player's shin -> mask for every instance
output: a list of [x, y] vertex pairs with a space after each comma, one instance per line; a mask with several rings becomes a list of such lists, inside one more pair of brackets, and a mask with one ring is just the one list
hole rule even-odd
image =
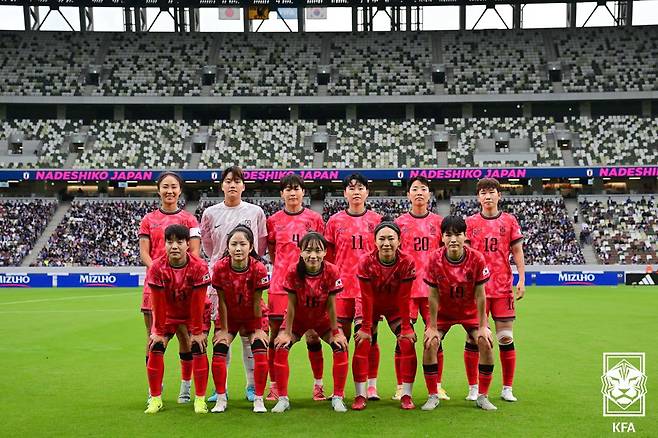
[[349, 367], [348, 352], [335, 345], [332, 345], [333, 353], [333, 374], [334, 388], [333, 393], [334, 397], [344, 397], [344, 390], [347, 378], [348, 370]]
[[256, 339], [251, 345], [252, 352], [254, 357], [254, 373], [255, 393], [256, 397], [261, 397], [263, 396], [267, 380], [268, 371], [267, 346], [260, 340]]
[[288, 348], [277, 348], [275, 355], [275, 364], [277, 380], [277, 386], [278, 392], [280, 397], [287, 397], [288, 393], [289, 367], [288, 360], [289, 352]]
[[212, 372], [214, 385], [218, 394], [226, 394], [227, 365], [227, 356], [229, 349], [229, 345], [222, 343], [213, 346]]
[[417, 366], [417, 359], [414, 344], [409, 338], [401, 338], [398, 342], [400, 346], [401, 354], [401, 370], [403, 385], [403, 395], [412, 396], [412, 388], [415, 377]]
[[354, 356], [352, 362], [352, 371], [356, 389], [356, 395], [366, 397], [366, 386], [368, 371], [368, 360], [371, 343], [367, 340], [363, 340], [358, 343], [355, 349]]
[[477, 345], [466, 342], [464, 350], [464, 362], [466, 374], [469, 386], [476, 385], [478, 384], [478, 374], [479, 352]]
[[193, 356], [192, 352], [179, 352], [179, 355], [181, 367], [181, 380], [188, 382], [192, 379], [193, 367]]
[[200, 397], [205, 398], [208, 380], [208, 375], [209, 371], [207, 354], [201, 351], [198, 345], [194, 344], [192, 347], [193, 361], [193, 369], [195, 392], [196, 398]]
[[162, 384], [164, 372], [164, 357], [165, 347], [161, 342], [154, 345], [149, 353], [149, 357], [147, 369], [150, 393], [152, 397], [160, 397], [162, 392]]
[[322, 346], [320, 342], [315, 343], [307, 343], [308, 357], [310, 362], [313, 375], [315, 380], [315, 384], [322, 385], [323, 371], [324, 364], [323, 361]]

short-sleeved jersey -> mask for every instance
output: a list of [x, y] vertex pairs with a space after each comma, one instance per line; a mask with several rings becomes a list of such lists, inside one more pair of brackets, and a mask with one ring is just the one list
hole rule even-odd
[[362, 215], [353, 215], [344, 210], [331, 216], [325, 228], [325, 237], [330, 244], [329, 258], [339, 269], [343, 283], [344, 289], [338, 298], [356, 298], [360, 296], [360, 289], [356, 274], [360, 257], [375, 250], [374, 235], [374, 229], [381, 221], [381, 216], [371, 210], [366, 210]]
[[[383, 264], [380, 260], [376, 250], [361, 257], [358, 266], [358, 279], [369, 283], [373, 296], [365, 297], [362, 290], [362, 308], [364, 320], [363, 325], [368, 329], [371, 322], [368, 318], [373, 315], [392, 313], [399, 314], [405, 324], [409, 322], [410, 286], [403, 289], [403, 283], [411, 283], [417, 278], [413, 258], [409, 255], [398, 251], [395, 262], [390, 265]], [[365, 309], [370, 302], [373, 309]]]
[[434, 252], [430, 258], [426, 274], [425, 282], [430, 286], [438, 289], [439, 299], [438, 320], [446, 322], [469, 320], [477, 319], [477, 305], [475, 297], [475, 287], [489, 281], [490, 273], [484, 257], [480, 252], [465, 246], [463, 258], [457, 262], [450, 261], [447, 255], [447, 249], [443, 247]]
[[324, 223], [320, 214], [309, 209], [305, 208], [297, 213], [290, 213], [284, 210], [279, 211], [267, 219], [268, 243], [275, 246], [275, 256], [270, 289], [268, 293], [273, 295], [280, 294], [286, 294], [283, 285], [288, 266], [296, 264], [299, 259], [300, 251], [297, 245], [301, 238], [309, 231], [324, 232]]
[[[145, 215], [140, 224], [139, 233], [139, 238], [148, 238], [150, 242], [150, 249], [149, 254], [152, 260], [159, 258], [165, 255], [165, 243], [164, 232], [167, 227], [171, 225], [183, 225], [190, 228], [190, 238], [200, 238], [200, 231], [198, 221], [194, 215], [184, 210], [180, 209], [174, 212], [165, 212], [161, 208]], [[149, 275], [147, 271], [147, 277], [146, 282], [148, 283]]]
[[[160, 297], [153, 298], [154, 325], [156, 334], [163, 335], [162, 330], [166, 324], [189, 322], [198, 319], [198, 324], [202, 323], [206, 292], [205, 288], [210, 284], [210, 276], [206, 262], [202, 259], [188, 253], [188, 263], [181, 267], [171, 267], [166, 255], [154, 260], [150, 270], [151, 274], [149, 284], [153, 294], [164, 294], [165, 310], [155, 304], [161, 302]], [[200, 302], [199, 315], [193, 315], [193, 301]], [[199, 291], [200, 297], [194, 297], [195, 290]], [[198, 327], [199, 332], [202, 327]]]
[[220, 258], [222, 258], [227, 246], [227, 239], [228, 233], [234, 229], [237, 225], [245, 225], [252, 230], [254, 237], [254, 245], [256, 252], [260, 255], [264, 254], [266, 248], [259, 248], [259, 240], [267, 237], [266, 218], [262, 208], [256, 205], [243, 201], [235, 207], [229, 207], [223, 202], [217, 204], [207, 208], [203, 213], [200, 226], [202, 247], [205, 253], [210, 258], [209, 265], [211, 270]]
[[[289, 294], [295, 294], [297, 298], [295, 310], [295, 321], [304, 326], [308, 326], [328, 319], [327, 301], [331, 295], [340, 293], [343, 289], [343, 284], [337, 266], [325, 261], [319, 273], [312, 275], [306, 274], [303, 279], [300, 279], [296, 271], [296, 266], [292, 265], [288, 268], [283, 285], [283, 289]], [[293, 320], [293, 328], [296, 323]]]
[[429, 212], [425, 216], [419, 217], [407, 212], [396, 219], [395, 222], [400, 228], [401, 232], [401, 250], [413, 257], [415, 263], [416, 275], [411, 292], [411, 298], [426, 298], [428, 295], [428, 289], [423, 280], [425, 277], [425, 271], [430, 255], [441, 246], [441, 224], [443, 217], [439, 215]]
[[269, 287], [269, 279], [267, 270], [263, 263], [250, 256], [247, 267], [244, 271], [237, 271], [232, 268], [229, 256], [219, 260], [213, 268], [212, 285], [217, 291], [222, 291], [225, 298], [227, 310], [227, 321], [242, 321], [254, 319], [254, 293], [261, 292]]
[[466, 219], [467, 229], [466, 235], [468, 244], [475, 249], [483, 254], [491, 272], [491, 280], [485, 287], [487, 297], [494, 298], [505, 297], [512, 293], [513, 274], [509, 260], [512, 246], [523, 239], [520, 227], [515, 217], [507, 213], [501, 212], [496, 217], [486, 218], [480, 213], [471, 216]]

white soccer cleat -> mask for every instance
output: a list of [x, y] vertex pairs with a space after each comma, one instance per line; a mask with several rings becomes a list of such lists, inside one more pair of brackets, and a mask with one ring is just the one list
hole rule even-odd
[[398, 402], [401, 398], [403, 393], [403, 386], [401, 385], [397, 385], [396, 391], [394, 395], [390, 398], [393, 400], [397, 400]]
[[501, 398], [506, 401], [511, 402], [516, 402], [517, 398], [513, 395], [512, 389], [513, 388], [508, 386], [504, 386], [501, 392]]
[[476, 401], [478, 398], [478, 385], [469, 385], [469, 391], [467, 397], [464, 399], [471, 401]]
[[491, 402], [486, 395], [479, 394], [476, 400], [476, 406], [484, 410], [489, 411], [497, 410], [497, 407], [491, 403]]
[[335, 397], [335, 396], [331, 398], [332, 403], [332, 407], [335, 412], [339, 412], [342, 413], [347, 412], [347, 408], [344, 403], [344, 401], [342, 397]]
[[258, 413], [266, 413], [267, 409], [264, 404], [263, 397], [258, 397], [258, 396], [254, 398], [253, 407], [253, 412]]
[[440, 403], [440, 400], [438, 394], [430, 394], [427, 401], [426, 402], [421, 408], [421, 410], [425, 411], [429, 411], [433, 410], [438, 407], [439, 407]]
[[191, 399], [190, 391], [191, 385], [191, 381], [186, 381], [182, 380], [181, 383], [179, 394], [177, 402], [180, 404], [190, 403]]
[[280, 396], [276, 404], [272, 409], [271, 412], [276, 413], [283, 413], [288, 410], [290, 409], [290, 403], [288, 397], [286, 397]]
[[441, 400], [450, 400], [450, 398], [447, 393], [446, 390], [440, 387], [438, 389], [438, 398]]
[[222, 413], [226, 411], [227, 407], [227, 400], [225, 395], [218, 395], [216, 405], [212, 408], [211, 412], [214, 413]]

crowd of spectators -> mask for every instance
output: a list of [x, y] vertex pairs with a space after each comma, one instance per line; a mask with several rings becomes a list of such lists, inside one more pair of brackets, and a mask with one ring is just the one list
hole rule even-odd
[[0, 266], [18, 266], [32, 248], [46, 228], [57, 207], [57, 201], [53, 199], [10, 199], [0, 200]]
[[[368, 209], [372, 209], [379, 214], [394, 219], [409, 210], [409, 202], [406, 198], [396, 197], [369, 197], [366, 203]], [[347, 209], [348, 205], [344, 198], [328, 198], [324, 203], [322, 216], [325, 222], [334, 214], [340, 211]], [[432, 209], [434, 205], [434, 201], [432, 201]]]

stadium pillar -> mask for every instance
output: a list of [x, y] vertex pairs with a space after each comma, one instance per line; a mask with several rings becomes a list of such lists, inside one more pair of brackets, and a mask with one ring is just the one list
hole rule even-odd
[[302, 33], [306, 32], [306, 25], [305, 8], [303, 7], [297, 7], [298, 32]]
[[356, 7], [352, 7], [352, 32], [354, 32], [358, 31], [358, 8]]
[[571, 28], [575, 28], [577, 23], [576, 19], [577, 17], [577, 1], [573, 1], [566, 4], [567, 10], [567, 15], [566, 13], [567, 21], [567, 27]]
[[299, 120], [299, 106], [297, 105], [291, 105], [290, 108], [290, 119], [291, 121], [295, 121]]
[[39, 8], [36, 6], [31, 6], [23, 5], [24, 21], [24, 26], [26, 31], [34, 30], [38, 30], [40, 23], [41, 23], [39, 13]]
[[473, 116], [473, 105], [470, 103], [465, 103], [463, 104], [462, 105], [462, 118], [472, 118]]
[[2, 104], [0, 104], [0, 120], [5, 120], [7, 117], [7, 109], [6, 105]]
[[133, 17], [131, 9], [127, 7], [123, 9], [124, 15], [124, 31], [128, 32], [132, 32], [133, 30]]
[[356, 105], [352, 104], [348, 105], [346, 105], [346, 119], [349, 120], [356, 120], [357, 118], [357, 114]]
[[530, 102], [526, 102], [522, 104], [523, 116], [525, 118], [531, 118], [532, 116], [532, 105]]
[[642, 108], [642, 116], [647, 118], [651, 117], [652, 109], [652, 104], [651, 100], [644, 100], [641, 102]]
[[633, 0], [627, 0], [625, 1], [619, 1], [617, 4], [617, 26], [632, 26]]
[[114, 121], [120, 121], [125, 120], [125, 106], [123, 105], [114, 105], [113, 112], [113, 117]]
[[411, 6], [407, 6], [405, 7], [406, 21], [406, 31], [411, 31], [412, 29], [412, 8]]
[[249, 8], [244, 6], [243, 11], [243, 16], [244, 32], [253, 32], [253, 25], [252, 20], [249, 19]]
[[199, 8], [189, 8], [189, 32], [200, 32], [200, 13]]
[[236, 121], [241, 120], [241, 106], [239, 105], [232, 105], [230, 108], [230, 120], [232, 121]]
[[174, 119], [177, 120], [183, 120], [183, 106], [181, 105], [175, 105], [174, 108]]
[[93, 31], [94, 27], [93, 8], [91, 7], [79, 7], [80, 32], [84, 32]]
[[66, 118], [66, 105], [62, 105], [60, 104], [56, 106], [56, 113], [57, 119], [61, 120], [65, 120]]
[[148, 25], [146, 13], [146, 8], [134, 7], [134, 16], [135, 32], [148, 32]]
[[415, 105], [413, 104], [406, 104], [405, 107], [405, 114], [406, 120], [414, 120], [415, 118]]
[[466, 28], [466, 5], [460, 5], [459, 8], [459, 29], [461, 30], [465, 30]]
[[583, 117], [591, 118], [591, 102], [581, 102], [579, 105], [580, 116]]
[[513, 29], [520, 29], [522, 28], [523, 18], [523, 11], [522, 4], [518, 3], [512, 5], [513, 9]]
[[543, 183], [541, 179], [542, 178], [533, 178], [535, 179], [531, 179], [531, 186], [533, 193], [533, 195], [539, 195], [543, 194]]

